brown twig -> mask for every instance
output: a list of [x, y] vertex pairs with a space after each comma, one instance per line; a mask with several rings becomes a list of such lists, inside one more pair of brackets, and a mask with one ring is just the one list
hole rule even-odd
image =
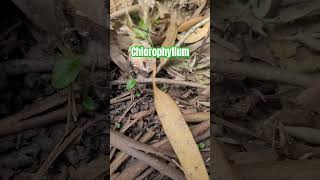
[[127, 91], [129, 92], [126, 92], [118, 96], [111, 99], [110, 100], [110, 104], [114, 104], [129, 100], [131, 99], [131, 91]]
[[[149, 165], [141, 161], [136, 161], [123, 171], [122, 172], [118, 177], [120, 179], [134, 179], [141, 173], [146, 169], [150, 166]], [[196, 137], [206, 131], [210, 126], [210, 122], [208, 121], [206, 121], [199, 124], [192, 127], [191, 126], [191, 131], [194, 137]], [[168, 139], [163, 139], [163, 140], [159, 142], [152, 145], [153, 146], [162, 151], [164, 151], [168, 152], [173, 151], [173, 150]]]
[[120, 131], [122, 133], [123, 133], [127, 130], [134, 124], [139, 120], [145, 117], [150, 114], [150, 110], [146, 110], [148, 111], [144, 111], [137, 113], [136, 118], [135, 116], [134, 120], [130, 121], [128, 120], [124, 125]]
[[314, 80], [312, 77], [303, 74], [290, 72], [284, 70], [278, 69], [265, 65], [256, 63], [252, 63], [236, 62], [220, 60], [216, 60], [215, 63], [216, 63], [214, 68], [216, 72], [224, 73], [228, 73], [242, 75], [252, 78], [263, 80], [268, 80], [278, 82], [286, 83], [300, 86], [307, 87], [313, 84]]
[[[177, 85], [192, 87], [205, 89], [208, 88], [208, 87], [209, 86], [187, 81], [174, 80], [170, 79], [159, 78], [156, 78], [155, 81], [157, 83]], [[147, 79], [137, 80], [136, 79], [137, 83], [146, 84], [150, 84], [152, 83], [152, 79], [150, 78]], [[112, 81], [112, 85], [118, 85], [125, 84], [128, 82], [124, 80], [114, 80], [116, 81]]]
[[47, 113], [47, 114], [34, 117], [21, 121], [9, 121], [1, 122], [0, 125], [0, 137], [1, 137], [16, 133], [30, 129], [46, 126], [46, 125], [54, 123], [61, 121], [65, 121], [66, 119], [66, 114], [67, 112], [66, 107], [61, 107], [63, 108]]
[[210, 112], [198, 112], [196, 113], [187, 113], [183, 114], [183, 116], [186, 122], [190, 122], [194, 123], [197, 122], [201, 122], [210, 120]]
[[11, 122], [11, 123], [20, 121], [26, 119], [44, 112], [50, 109], [63, 104], [67, 101], [67, 99], [65, 95], [65, 91], [61, 91], [63, 92], [57, 93], [42, 100], [38, 102], [36, 102], [29, 107], [11, 116], [1, 119], [0, 122]]
[[143, 180], [148, 176], [155, 171], [155, 169], [151, 167], [149, 168], [145, 171], [139, 176], [134, 180]]
[[[129, 146], [128, 143], [132, 143], [133, 141], [120, 133], [117, 132], [113, 130], [110, 130], [110, 144], [128, 154], [146, 163], [152, 167], [156, 169], [162, 173], [173, 179], [181, 180], [185, 178], [182, 172], [169, 166], [165, 163], [147, 154], [140, 151], [133, 146]], [[146, 147], [148, 145], [140, 144], [141, 145]], [[121, 180], [121, 179], [118, 175], [117, 179]]]
[[129, 96], [119, 99], [111, 99], [110, 102], [111, 106], [113, 104], [115, 104], [126, 101], [131, 100], [131, 96]]
[[[110, 165], [110, 174], [112, 175], [122, 164], [126, 159], [130, 157], [130, 156], [124, 153], [125, 152], [120, 152], [112, 162]], [[151, 128], [150, 130], [146, 130], [148, 131], [140, 138], [139, 142], [144, 143], [145, 143], [151, 139], [155, 134], [155, 133]], [[135, 140], [137, 140], [136, 137]]]
[[242, 127], [230, 122], [216, 116], [213, 116], [212, 119], [212, 121], [218, 124], [221, 124], [239, 133], [245, 134], [248, 135], [259, 138], [259, 136], [254, 132], [253, 132], [250, 130], [246, 128]]

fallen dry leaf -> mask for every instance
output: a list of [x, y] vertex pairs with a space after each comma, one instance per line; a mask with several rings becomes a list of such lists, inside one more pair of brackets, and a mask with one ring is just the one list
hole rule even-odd
[[[176, 14], [173, 14], [173, 16], [171, 18], [170, 24], [166, 32], [166, 37], [162, 45], [162, 47], [169, 47], [174, 46], [176, 38], [178, 33], [177, 28], [177, 18]], [[167, 58], [160, 58], [160, 60], [161, 66], [165, 64], [167, 60]]]
[[185, 175], [188, 180], [204, 180], [209, 179], [206, 168], [198, 148], [194, 139], [187, 124], [182, 115], [178, 107], [172, 99], [168, 95], [157, 88], [155, 81], [156, 70], [156, 66], [154, 63], [153, 70], [153, 87], [155, 106], [157, 113], [159, 117], [164, 130], [179, 160], [184, 171]]
[[198, 17], [192, 18], [182, 23], [178, 28], [178, 32], [183, 32], [189, 29], [196, 24], [200, 22], [206, 18], [205, 16], [202, 16]]
[[[194, 43], [200, 40], [206, 36], [210, 29], [210, 24], [209, 22], [207, 23], [201, 28], [199, 28], [194, 32], [187, 38], [186, 39], [184, 42], [185, 43]], [[184, 36], [183, 32], [181, 35], [180, 33], [177, 37], [178, 40], [182, 39]]]
[[170, 24], [166, 32], [166, 37], [162, 45], [163, 47], [167, 47], [172, 46], [174, 45], [177, 34], [177, 18], [175, 13], [171, 18]]

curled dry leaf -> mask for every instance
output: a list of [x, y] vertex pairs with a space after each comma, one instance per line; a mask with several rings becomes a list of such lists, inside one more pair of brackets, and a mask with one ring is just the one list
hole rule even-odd
[[[209, 31], [210, 27], [210, 23], [209, 22], [207, 23], [201, 28], [199, 28], [194, 32], [187, 38], [186, 39], [184, 42], [185, 43], [194, 43], [202, 39], [206, 36]], [[183, 32], [181, 35], [180, 33], [177, 37], [178, 40], [182, 39], [184, 36]]]
[[[178, 31], [177, 30], [177, 18], [176, 14], [173, 14], [173, 16], [171, 16], [171, 19], [170, 24], [166, 32], [166, 37], [162, 45], [162, 47], [169, 47], [174, 46], [176, 38], [177, 38]], [[168, 58], [160, 58], [160, 60], [161, 66], [165, 64], [167, 59]]]
[[174, 45], [177, 34], [177, 19], [175, 13], [171, 18], [170, 24], [166, 33], [166, 38], [162, 45], [164, 47], [170, 46]]
[[155, 106], [157, 112], [164, 130], [180, 162], [186, 177], [189, 180], [199, 180], [197, 179], [205, 180], [209, 179], [204, 163], [198, 148], [194, 139], [187, 124], [182, 115], [178, 107], [172, 99], [168, 95], [157, 88], [155, 81], [156, 70], [156, 66], [154, 63], [153, 70], [153, 87]]
[[187, 30], [196, 24], [200, 22], [206, 18], [205, 16], [202, 16], [198, 17], [192, 18], [182, 23], [178, 28], [178, 32], [183, 32]]

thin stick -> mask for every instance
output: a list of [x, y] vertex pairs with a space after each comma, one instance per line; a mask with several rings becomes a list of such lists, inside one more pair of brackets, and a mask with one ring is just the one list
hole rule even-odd
[[[112, 162], [110, 165], [110, 174], [112, 175], [117, 169], [118, 168], [122, 165], [123, 162], [127, 160], [130, 156], [124, 153], [125, 152], [120, 152]], [[145, 143], [151, 139], [155, 134], [154, 130], [152, 129], [148, 130], [147, 131], [147, 132], [143, 135], [139, 141], [139, 142], [144, 143]], [[135, 137], [134, 140], [136, 140], [140, 137]]]
[[[118, 179], [134, 179], [142, 172], [149, 167], [148, 165], [143, 162], [139, 161], [136, 161], [124, 170], [122, 172], [118, 177]], [[206, 131], [206, 130], [210, 128], [210, 122], [208, 121], [206, 121], [199, 124], [192, 127], [191, 126], [191, 131], [194, 137], [196, 137]], [[168, 139], [164, 139], [159, 142], [152, 144], [152, 146], [158, 148], [156, 149], [162, 150], [168, 152], [173, 152], [173, 150]]]
[[4, 122], [17, 123], [20, 121], [24, 120], [42, 113], [50, 109], [58, 106], [64, 104], [67, 100], [66, 95], [65, 97], [66, 91], [65, 89], [64, 91], [60, 92], [45, 98], [45, 99], [42, 100], [34, 103], [29, 106], [29, 108], [27, 108], [11, 116], [5, 117], [7, 118], [0, 119], [1, 124], [2, 123]]
[[[111, 144], [117, 148], [130, 155], [146, 163], [152, 167], [156, 169], [162, 173], [173, 179], [177, 179], [180, 180], [184, 179], [184, 176], [182, 172], [169, 166], [168, 165], [168, 164], [163, 162], [148, 154], [140, 151], [134, 147], [132, 146], [128, 146], [128, 138], [121, 134], [113, 130], [110, 130], [110, 144]], [[129, 141], [133, 142], [132, 140]]]
[[242, 127], [230, 122], [216, 116], [214, 116], [212, 117], [213, 121], [214, 122], [218, 124], [221, 124], [239, 133], [240, 133], [248, 135], [259, 138], [259, 136], [254, 132], [253, 132], [250, 130], [246, 128]]
[[248, 77], [263, 80], [267, 80], [286, 83], [289, 84], [296, 85], [304, 87], [307, 87], [313, 84], [314, 80], [315, 79], [311, 77], [300, 73], [295, 73], [279, 69], [274, 68], [266, 65], [256, 63], [252, 63], [236, 62], [220, 60], [216, 60], [215, 63], [215, 68], [214, 66], [215, 71], [222, 73], [229, 73], [247, 76]]
[[131, 100], [131, 96], [126, 96], [128, 97], [125, 97], [121, 99], [115, 99], [117, 100], [111, 99], [110, 102], [111, 105], [114, 104], [126, 101]]
[[143, 180], [148, 176], [155, 171], [155, 169], [151, 167], [148, 168], [148, 169], [135, 179], [138, 180]]
[[[202, 85], [197, 83], [186, 81], [175, 80], [169, 79], [159, 78], [157, 78], [155, 79], [156, 83], [169, 84], [179, 85], [191, 87], [200, 88], [205, 89], [209, 87], [206, 85]], [[152, 83], [152, 79], [150, 78], [146, 78], [148, 79], [137, 80], [137, 83], [146, 84]], [[112, 82], [112, 85], [116, 85], [125, 84], [128, 82], [124, 80], [116, 80]]]
[[63, 107], [48, 113], [46, 113], [43, 115], [41, 115], [29, 118], [22, 121], [1, 121], [0, 126], [0, 137], [6, 136], [12, 134], [18, 133], [22, 131], [39, 127], [42, 127], [49, 124], [54, 123], [61, 121], [65, 121], [66, 119], [67, 107]]

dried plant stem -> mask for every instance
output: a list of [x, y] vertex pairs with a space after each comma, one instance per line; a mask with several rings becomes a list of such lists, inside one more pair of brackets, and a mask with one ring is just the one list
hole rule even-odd
[[[181, 180], [185, 178], [182, 172], [172, 167], [168, 166], [168, 164], [163, 162], [156, 158], [155, 157], [143, 152], [128, 144], [129, 142], [133, 143], [137, 143], [134, 141], [126, 137], [120, 133], [116, 132], [117, 131], [110, 130], [110, 144], [111, 144], [117, 148], [130, 155], [146, 163], [155, 169], [156, 169], [162, 173], [173, 179], [177, 179]], [[119, 176], [117, 179], [121, 179]], [[144, 144], [140, 144], [141, 146]]]
[[[113, 161], [110, 165], [110, 173], [111, 175], [121, 166], [123, 162], [127, 160], [130, 156], [129, 155], [124, 153], [125, 152], [120, 152]], [[141, 137], [139, 141], [142, 143], [145, 143], [151, 139], [155, 134], [155, 132], [151, 129], [149, 130]], [[136, 137], [135, 140], [137, 140]]]
[[266, 65], [255, 63], [234, 62], [230, 61], [216, 60], [214, 69], [218, 72], [223, 73], [228, 73], [242, 75], [252, 78], [263, 80], [267, 80], [286, 83], [289, 84], [296, 85], [304, 87], [307, 87], [313, 84], [314, 80], [315, 79], [311, 77], [300, 73], [295, 73], [279, 69], [274, 68]]
[[[156, 83], [165, 84], [170, 84], [186, 86], [191, 87], [200, 88], [204, 89], [208, 88], [208, 86], [192, 82], [176, 80], [160, 78], [157, 78], [155, 79]], [[146, 84], [152, 83], [152, 79], [150, 78], [145, 79], [137, 80], [137, 83]], [[125, 84], [128, 82], [124, 80], [116, 80], [112, 82], [112, 85], [116, 85]]]

